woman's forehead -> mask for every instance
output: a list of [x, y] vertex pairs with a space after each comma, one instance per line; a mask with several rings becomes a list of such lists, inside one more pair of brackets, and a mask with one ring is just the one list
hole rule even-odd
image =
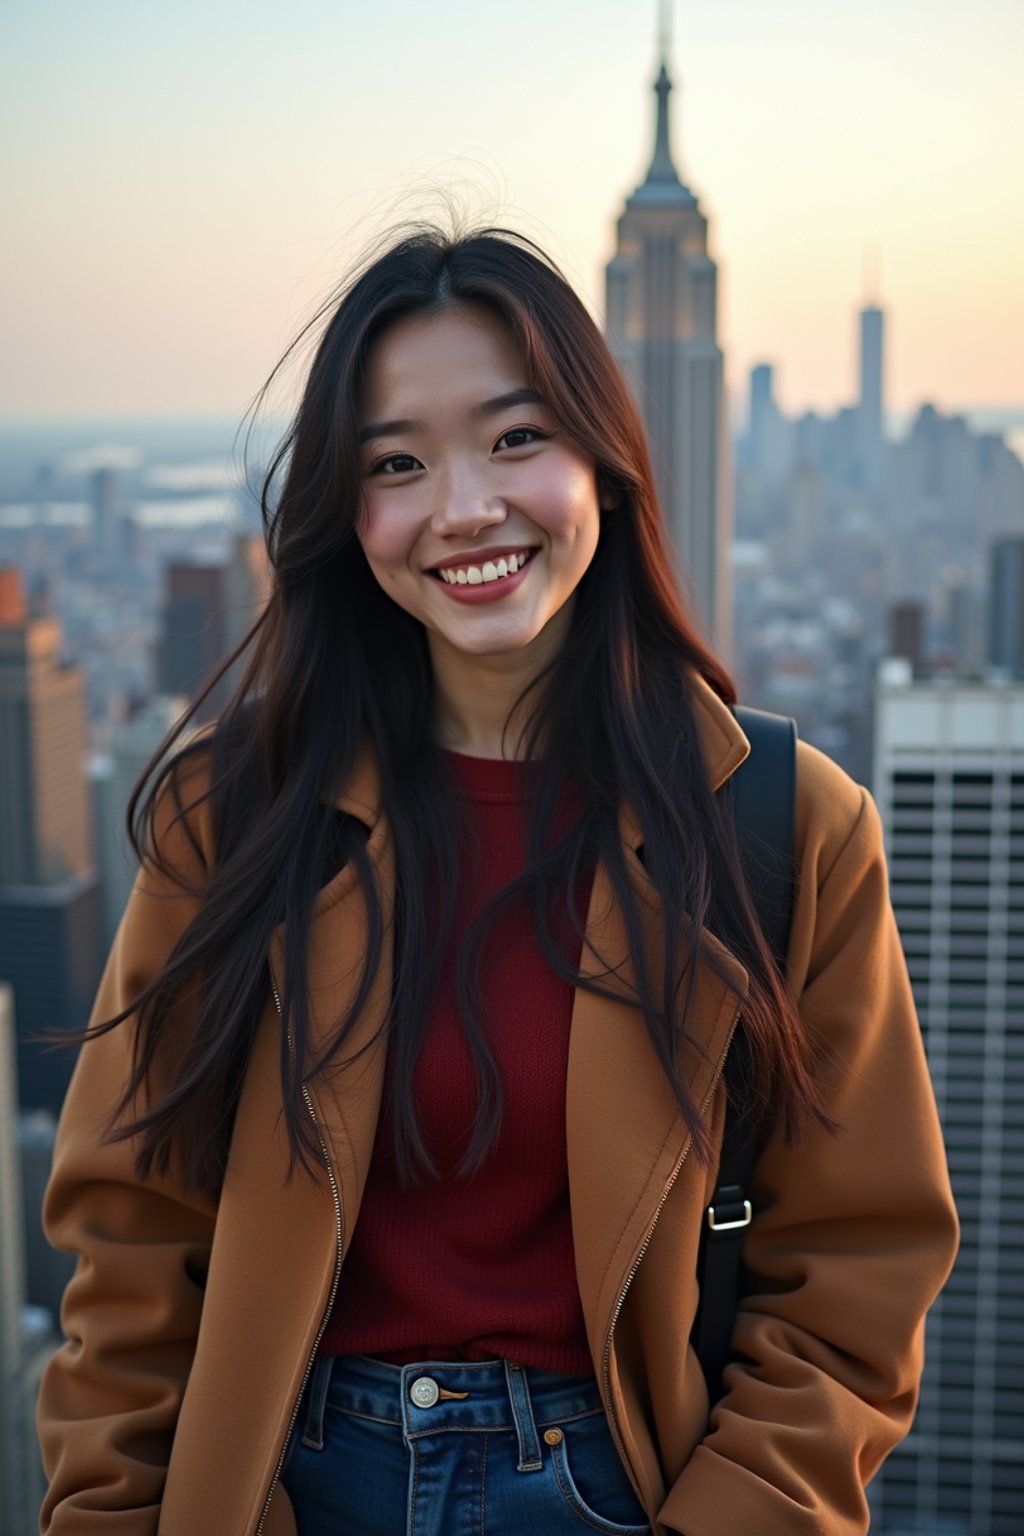
[[440, 396], [465, 396], [469, 405], [481, 387], [494, 396], [527, 385], [526, 358], [509, 325], [499, 315], [482, 304], [460, 303], [440, 311], [407, 315], [393, 322], [371, 346], [364, 372], [360, 403], [362, 416], [377, 416], [382, 409], [403, 415], [415, 404], [419, 410]]

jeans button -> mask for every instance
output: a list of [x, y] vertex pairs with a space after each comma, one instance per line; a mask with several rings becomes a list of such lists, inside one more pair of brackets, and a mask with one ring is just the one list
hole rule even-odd
[[421, 1408], [431, 1408], [439, 1399], [439, 1389], [435, 1381], [428, 1377], [424, 1376], [416, 1379], [410, 1389], [410, 1398], [415, 1405]]

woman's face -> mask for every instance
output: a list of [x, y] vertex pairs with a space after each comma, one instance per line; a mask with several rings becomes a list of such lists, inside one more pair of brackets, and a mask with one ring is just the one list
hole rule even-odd
[[372, 572], [388, 596], [427, 627], [433, 649], [451, 647], [465, 655], [490, 656], [530, 649], [546, 660], [567, 634], [573, 594], [597, 547], [600, 510], [594, 463], [566, 438], [545, 402], [528, 387], [524, 359], [506, 323], [484, 306], [461, 304], [436, 314], [400, 319], [384, 332], [369, 355], [360, 402], [363, 504], [358, 535]]

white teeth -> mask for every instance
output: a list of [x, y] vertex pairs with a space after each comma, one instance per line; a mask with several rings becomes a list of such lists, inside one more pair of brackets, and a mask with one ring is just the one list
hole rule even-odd
[[471, 565], [458, 568], [438, 568], [438, 572], [444, 582], [448, 584], [477, 585], [494, 581], [515, 573], [527, 563], [530, 551], [524, 551], [493, 561], [487, 561], [480, 567]]

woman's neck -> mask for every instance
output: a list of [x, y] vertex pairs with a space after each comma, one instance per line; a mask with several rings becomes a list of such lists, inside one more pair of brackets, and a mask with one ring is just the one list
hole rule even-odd
[[528, 680], [520, 669], [507, 666], [508, 657], [469, 657], [456, 653], [439, 669], [435, 666], [435, 734], [443, 747], [474, 757], [496, 759], [525, 755], [525, 744], [521, 740], [526, 722], [516, 704]]
[[459, 650], [432, 632], [427, 632], [435, 687], [434, 729], [441, 746], [470, 756], [493, 759], [526, 757], [527, 745], [525, 738], [537, 699], [535, 690], [518, 704], [529, 683], [549, 664], [565, 637], [547, 631], [562, 627], [549, 624], [529, 647], [509, 652], [479, 656]]

